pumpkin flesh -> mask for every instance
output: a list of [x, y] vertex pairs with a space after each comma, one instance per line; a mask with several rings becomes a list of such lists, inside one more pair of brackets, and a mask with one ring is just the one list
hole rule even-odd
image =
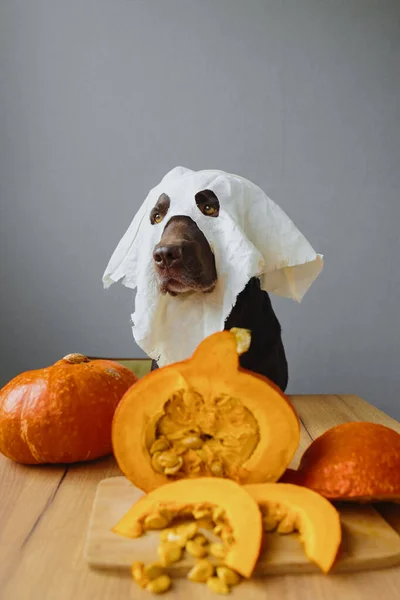
[[[123, 473], [138, 487], [147, 492], [173, 479], [185, 477], [224, 476], [242, 483], [276, 481], [284, 471], [293, 456], [299, 442], [300, 430], [297, 416], [284, 394], [268, 380], [240, 368], [235, 335], [226, 331], [211, 335], [200, 345], [191, 359], [152, 372], [125, 394], [116, 412], [113, 423], [113, 446], [116, 459]], [[179, 460], [179, 469], [171, 474], [156, 462], [171, 459], [171, 455]]]
[[[341, 543], [341, 528], [339, 515], [337, 511], [329, 501], [313, 491], [296, 485], [280, 483], [267, 483], [263, 484], [252, 484], [244, 486], [246, 490], [258, 504], [263, 514], [263, 520], [270, 524], [271, 520], [276, 520], [277, 525], [284, 520], [291, 525], [291, 530], [298, 530], [307, 557], [319, 566], [324, 573], [329, 572], [336, 558]], [[268, 535], [265, 542], [268, 548]], [[291, 533], [288, 529], [285, 533]]]
[[143, 522], [147, 516], [163, 510], [177, 513], [181, 511], [190, 512], [199, 504], [220, 507], [225, 513], [232, 530], [232, 540], [228, 547], [227, 553], [224, 559], [224, 564], [233, 569], [245, 577], [250, 577], [259, 555], [262, 537], [262, 528], [261, 515], [257, 503], [243, 487], [228, 479], [204, 477], [200, 479], [180, 480], [165, 485], [154, 490], [135, 503], [113, 529], [115, 533], [128, 537], [139, 537], [143, 531]]

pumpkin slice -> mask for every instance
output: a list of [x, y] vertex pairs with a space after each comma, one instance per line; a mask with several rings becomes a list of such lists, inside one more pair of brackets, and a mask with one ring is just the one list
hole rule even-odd
[[330, 502], [318, 494], [308, 489], [295, 485], [280, 483], [268, 483], [264, 484], [253, 484], [244, 486], [246, 490], [258, 504], [263, 515], [264, 530], [271, 531], [277, 527], [279, 533], [290, 533], [295, 530], [299, 531], [301, 540], [307, 557], [319, 566], [323, 572], [327, 573], [331, 568], [337, 555], [341, 540], [341, 528], [339, 514]]
[[382, 425], [366, 422], [353, 422], [341, 424], [330, 429], [313, 441], [303, 455], [297, 471], [289, 470], [284, 474], [283, 480], [307, 487], [332, 500], [347, 500], [363, 502], [384, 501], [400, 501], [400, 435], [395, 431]]
[[191, 359], [156, 370], [142, 379], [125, 394], [115, 414], [112, 435], [114, 454], [121, 470], [137, 487], [147, 492], [172, 480], [189, 477], [220, 476], [229, 478], [241, 483], [253, 483], [277, 480], [285, 470], [297, 449], [300, 437], [299, 421], [293, 408], [279, 388], [266, 378], [239, 367], [239, 351], [246, 351], [250, 342], [250, 333], [246, 330], [236, 329], [217, 333], [205, 339], [199, 346]]
[[218, 507], [223, 510], [232, 531], [232, 536], [228, 544], [224, 564], [233, 569], [245, 577], [250, 577], [259, 555], [262, 538], [262, 526], [261, 515], [256, 501], [244, 488], [232, 481], [220, 478], [209, 478], [205, 477], [200, 479], [180, 480], [160, 487], [146, 495], [136, 502], [114, 528], [114, 532], [120, 535], [128, 537], [139, 537], [144, 530], [146, 518], [150, 515], [159, 515], [166, 511], [171, 515], [184, 513], [186, 515], [199, 507]]

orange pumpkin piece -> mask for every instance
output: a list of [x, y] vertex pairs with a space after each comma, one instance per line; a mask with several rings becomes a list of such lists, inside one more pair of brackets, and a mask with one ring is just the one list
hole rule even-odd
[[0, 452], [12, 460], [26, 464], [53, 463], [69, 463], [94, 459], [111, 453], [111, 426], [114, 413], [119, 401], [128, 388], [137, 381], [136, 376], [128, 369], [117, 363], [107, 360], [91, 360], [80, 354], [70, 354], [49, 367], [33, 371], [24, 372], [13, 379], [0, 391]]
[[148, 492], [172, 480], [183, 478], [210, 476], [226, 477], [241, 483], [253, 483], [277, 480], [287, 467], [298, 446], [300, 431], [297, 415], [285, 395], [268, 379], [240, 368], [238, 355], [249, 347], [250, 333], [246, 330], [235, 329], [214, 334], [204, 340], [199, 346], [191, 359], [156, 370], [142, 379], [124, 395], [114, 417], [112, 435], [114, 454], [121, 470], [138, 488]]
[[[304, 545], [304, 549], [307, 557], [319, 566], [324, 573], [329, 572], [333, 565], [341, 543], [341, 526], [338, 512], [330, 502], [320, 495], [306, 488], [294, 485], [281, 483], [266, 483], [264, 484], [252, 484], [244, 486], [246, 490], [258, 504], [263, 514], [264, 529], [271, 531], [277, 528], [278, 532], [287, 533], [297, 530], [300, 534], [300, 538]], [[268, 550], [268, 535], [265, 542]]]
[[199, 479], [178, 480], [160, 487], [146, 495], [133, 505], [125, 515], [116, 525], [113, 530], [117, 534], [128, 537], [137, 537], [143, 534], [145, 520], [151, 515], [158, 515], [164, 512], [174, 515], [182, 512], [186, 515], [200, 505], [204, 509], [217, 507], [223, 510], [232, 531], [231, 537], [224, 559], [224, 564], [245, 577], [250, 577], [253, 571], [260, 552], [262, 537], [262, 526], [261, 515], [257, 503], [243, 487], [228, 479], [204, 477]]
[[400, 501], [400, 435], [395, 431], [382, 425], [366, 422], [352, 422], [339, 425], [327, 431], [311, 444], [302, 457], [298, 471], [287, 470], [281, 481], [291, 482], [307, 487], [332, 500], [351, 500], [363, 502], [374, 501]]

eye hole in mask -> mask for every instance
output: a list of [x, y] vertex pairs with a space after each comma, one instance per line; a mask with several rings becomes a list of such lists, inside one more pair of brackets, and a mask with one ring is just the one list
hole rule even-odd
[[199, 192], [195, 195], [195, 199], [198, 209], [206, 216], [215, 218], [219, 216], [220, 205], [217, 197], [213, 191], [205, 189]]
[[158, 199], [150, 214], [150, 221], [152, 225], [161, 223], [164, 219], [169, 209], [170, 205], [170, 199], [168, 195], [163, 192]]

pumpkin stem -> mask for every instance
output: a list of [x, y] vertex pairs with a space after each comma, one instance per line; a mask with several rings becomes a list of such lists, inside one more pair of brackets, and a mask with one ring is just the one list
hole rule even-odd
[[235, 337], [237, 350], [238, 355], [242, 355], [249, 350], [251, 342], [251, 331], [247, 329], [241, 328], [231, 328], [230, 331]]
[[78, 364], [83, 363], [90, 362], [90, 359], [83, 355], [78, 353], [72, 353], [65, 356], [64, 356], [62, 360], [71, 364]]

